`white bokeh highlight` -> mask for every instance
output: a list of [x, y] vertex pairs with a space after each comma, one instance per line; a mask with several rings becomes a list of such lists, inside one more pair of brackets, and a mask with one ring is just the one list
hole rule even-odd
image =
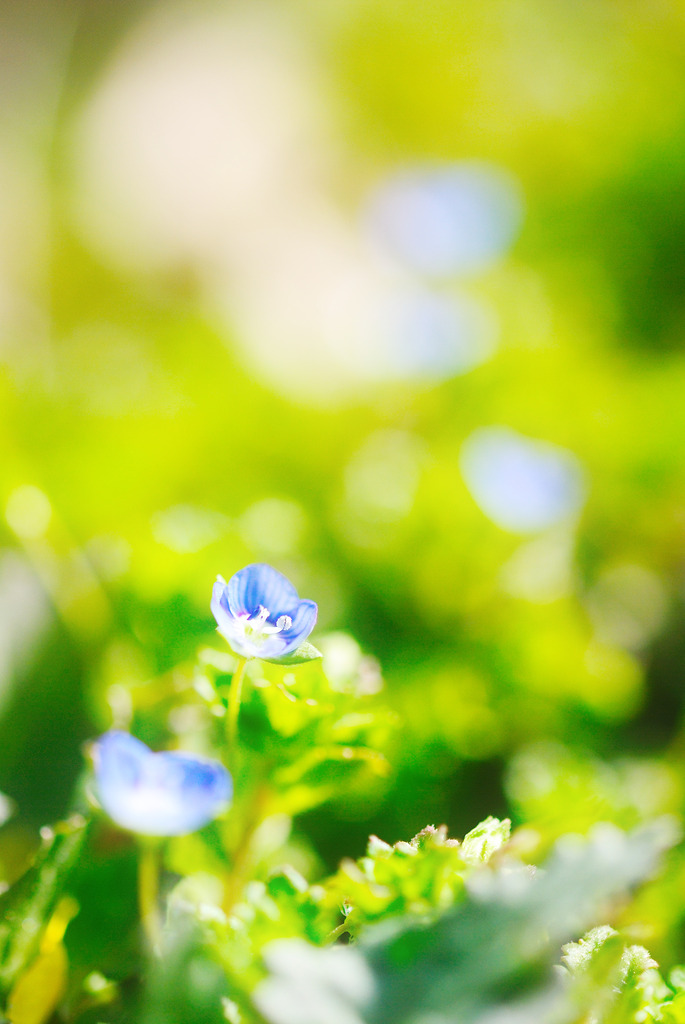
[[429, 386], [473, 370], [496, 351], [500, 324], [492, 304], [444, 276], [484, 270], [507, 252], [523, 216], [518, 185], [509, 173], [491, 164], [472, 162], [390, 171], [374, 191], [361, 218], [335, 200], [335, 186], [345, 154], [336, 149], [326, 96], [331, 84], [293, 25], [252, 4], [221, 10], [156, 8], [127, 36], [74, 118], [70, 150], [70, 206], [72, 222], [86, 244], [107, 262], [130, 273], [180, 279], [195, 289], [207, 319], [233, 349], [247, 372], [269, 388], [303, 404], [318, 405], [373, 400], [383, 385]]

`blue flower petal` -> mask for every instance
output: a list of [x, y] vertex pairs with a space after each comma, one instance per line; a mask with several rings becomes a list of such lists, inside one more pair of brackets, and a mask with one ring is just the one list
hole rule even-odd
[[232, 782], [229, 774], [219, 762], [192, 756], [181, 752], [171, 751], [152, 755], [149, 776], [160, 787], [174, 794], [176, 804], [164, 821], [160, 815], [157, 825], [164, 828], [163, 835], [183, 834], [197, 830], [215, 818], [218, 812], [228, 804], [232, 795]]
[[252, 616], [257, 614], [261, 606], [268, 609], [274, 619], [283, 614], [291, 614], [298, 602], [297, 591], [287, 578], [271, 566], [264, 563], [254, 563], [236, 573], [227, 583], [227, 597], [229, 610], [234, 615], [248, 614]]
[[269, 636], [261, 643], [257, 653], [253, 656], [267, 660], [276, 660], [287, 652], [287, 644], [283, 637], [282, 633]]
[[120, 827], [145, 835], [168, 836], [184, 834], [197, 830], [213, 819], [230, 801], [232, 790], [232, 778], [221, 763], [180, 752], [154, 753], [138, 740], [124, 732], [111, 731], [98, 740], [94, 748], [96, 778], [99, 798], [105, 810]]
[[94, 748], [96, 763], [96, 771], [106, 776], [108, 783], [116, 787], [134, 786], [140, 779], [144, 760], [150, 755], [151, 751], [142, 741], [123, 731], [111, 730], [99, 739]]
[[317, 620], [318, 608], [317, 604], [310, 600], [301, 600], [297, 608], [291, 626], [277, 635], [285, 639], [285, 647], [281, 653], [287, 654], [295, 650], [311, 633]]
[[227, 589], [228, 585], [223, 581], [218, 579], [213, 586], [211, 603], [210, 607], [219, 629], [223, 633], [230, 628], [231, 623], [234, 621], [234, 617], [229, 608], [227, 594]]

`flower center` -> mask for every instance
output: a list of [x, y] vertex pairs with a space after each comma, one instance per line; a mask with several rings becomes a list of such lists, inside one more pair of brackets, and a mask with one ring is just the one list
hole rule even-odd
[[260, 644], [268, 637], [288, 629], [292, 626], [292, 618], [287, 615], [280, 615], [275, 625], [269, 624], [268, 620], [270, 613], [266, 607], [260, 604], [258, 613], [251, 617], [247, 615], [240, 616], [246, 637], [250, 639], [253, 643]]

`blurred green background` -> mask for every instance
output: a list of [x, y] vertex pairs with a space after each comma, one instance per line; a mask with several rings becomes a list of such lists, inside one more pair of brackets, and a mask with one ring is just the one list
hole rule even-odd
[[389, 781], [303, 816], [298, 824], [326, 864], [361, 853], [370, 830], [393, 842], [442, 821], [458, 836], [490, 812], [545, 825], [550, 835], [608, 817], [624, 824], [682, 805], [685, 510], [685, 132], [684, 9], [668, 0], [597, 0], [566, 5], [543, 0], [493, 0], [479, 5], [443, 0], [289, 0], [249, 3], [20, 2], [0, 8], [0, 788], [18, 808], [0, 835], [0, 860], [8, 867], [40, 826], [65, 814], [82, 764], [81, 743], [108, 727], [121, 693], [192, 660], [199, 645], [222, 647], [208, 609], [212, 581], [253, 561], [270, 561], [320, 606], [315, 643], [343, 630], [382, 666], [387, 701], [403, 722]]

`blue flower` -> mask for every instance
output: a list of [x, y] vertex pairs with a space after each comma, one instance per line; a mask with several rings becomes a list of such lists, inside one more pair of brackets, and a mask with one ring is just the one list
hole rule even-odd
[[294, 587], [286, 577], [267, 564], [252, 564], [237, 572], [227, 583], [219, 576], [213, 588], [211, 608], [219, 629], [235, 653], [243, 657], [276, 661], [294, 653], [310, 634], [315, 624], [318, 610], [316, 603], [310, 600], [300, 600]]
[[142, 835], [167, 836], [186, 834], [197, 830], [212, 820], [229, 804], [232, 793], [231, 776], [220, 762], [176, 751], [155, 753], [142, 742], [125, 732], [112, 730], [102, 736], [93, 746], [93, 751], [98, 797], [104, 809], [120, 827]]

